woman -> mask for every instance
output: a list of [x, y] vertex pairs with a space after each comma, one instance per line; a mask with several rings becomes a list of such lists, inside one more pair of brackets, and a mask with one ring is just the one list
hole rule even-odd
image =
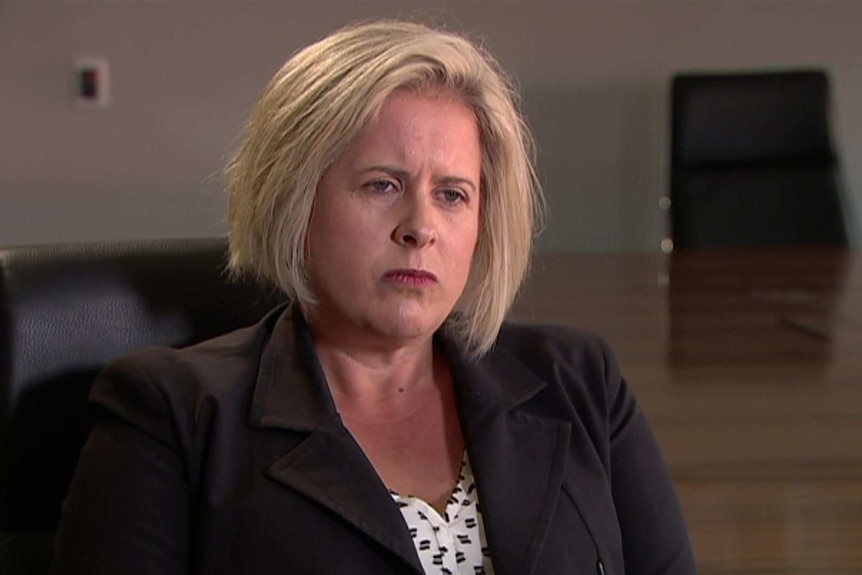
[[527, 269], [539, 195], [530, 158], [530, 139], [515, 106], [514, 92], [491, 57], [463, 38], [410, 23], [383, 21], [346, 28], [296, 54], [272, 79], [251, 116], [242, 146], [229, 168], [231, 268], [277, 285], [294, 305], [275, 310], [259, 324], [183, 350], [147, 349], [111, 365], [96, 382], [90, 398], [103, 415], [84, 450], [66, 505], [57, 544], [56, 573], [186, 574], [501, 573], [694, 574], [695, 569], [689, 542], [667, 469], [644, 419], [605, 345], [594, 337], [569, 328], [502, 325]]

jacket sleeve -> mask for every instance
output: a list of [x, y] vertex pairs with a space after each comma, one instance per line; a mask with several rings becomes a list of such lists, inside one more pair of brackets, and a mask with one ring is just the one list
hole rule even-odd
[[112, 364], [98, 377], [89, 397], [96, 410], [96, 424], [81, 454], [77, 469], [64, 505], [55, 547], [52, 574], [133, 575], [178, 575], [188, 573], [189, 491], [172, 401], [139, 364], [128, 358]]
[[625, 381], [620, 375], [618, 365], [606, 346], [603, 346], [607, 386], [610, 442], [610, 472], [612, 492], [623, 541], [624, 558], [627, 575], [689, 575], [698, 573], [680, 504], [666, 463], [644, 415]]

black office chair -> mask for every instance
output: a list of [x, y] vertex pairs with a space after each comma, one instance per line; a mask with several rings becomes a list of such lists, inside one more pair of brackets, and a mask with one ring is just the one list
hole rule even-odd
[[674, 77], [672, 83], [671, 178], [670, 203], [672, 238], [675, 249], [739, 246], [847, 245], [847, 237], [840, 193], [838, 165], [830, 137], [829, 84], [827, 76], [821, 71], [722, 74], [682, 74]]
[[249, 283], [233, 283], [223, 274], [227, 243], [220, 239], [101, 243], [0, 249], [0, 574], [44, 574], [50, 562], [53, 536], [65, 494], [89, 429], [85, 401], [93, 378], [106, 363], [137, 348], [153, 344], [188, 345], [255, 322], [278, 303], [280, 296]]

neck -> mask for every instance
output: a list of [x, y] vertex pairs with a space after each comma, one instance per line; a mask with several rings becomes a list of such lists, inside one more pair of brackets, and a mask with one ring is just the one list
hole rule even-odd
[[428, 399], [429, 395], [439, 394], [440, 381], [447, 381], [445, 363], [439, 355], [435, 354], [431, 338], [395, 349], [370, 349], [364, 346], [350, 346], [338, 339], [329, 338], [323, 333], [317, 333], [312, 329], [317, 354], [336, 405], [343, 416], [386, 422], [411, 417]]

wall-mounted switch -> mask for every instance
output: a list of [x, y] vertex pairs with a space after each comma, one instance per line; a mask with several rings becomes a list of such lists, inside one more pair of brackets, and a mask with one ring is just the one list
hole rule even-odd
[[109, 68], [107, 60], [103, 58], [81, 57], [76, 59], [74, 63], [75, 85], [75, 105], [80, 108], [98, 108], [107, 107], [110, 102]]

